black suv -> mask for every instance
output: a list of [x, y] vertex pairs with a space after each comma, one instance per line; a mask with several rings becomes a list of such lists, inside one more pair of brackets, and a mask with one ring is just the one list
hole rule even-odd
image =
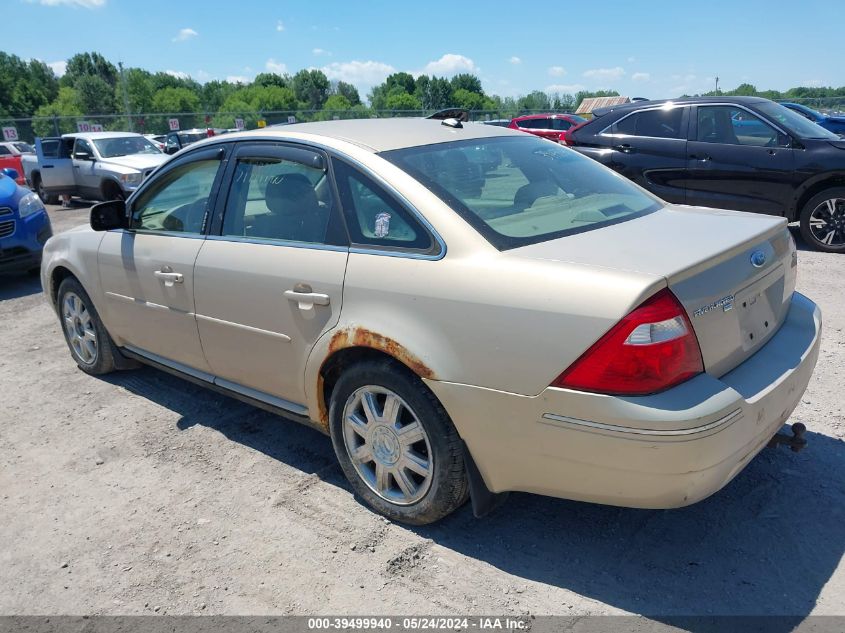
[[594, 111], [594, 119], [568, 133], [565, 142], [577, 150], [614, 169], [669, 202], [756, 212], [782, 216], [791, 221], [800, 220], [802, 237], [813, 247], [827, 252], [845, 252], [845, 140], [790, 110], [767, 99], [751, 97], [702, 97], [663, 101], [642, 101]]

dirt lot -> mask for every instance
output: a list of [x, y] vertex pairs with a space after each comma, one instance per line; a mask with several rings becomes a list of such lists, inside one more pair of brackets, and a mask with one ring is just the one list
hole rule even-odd
[[[824, 339], [816, 374], [793, 419], [807, 424], [810, 448], [798, 455], [782, 449], [765, 451], [724, 491], [693, 507], [671, 511], [628, 510], [518, 494], [492, 516], [477, 521], [467, 506], [436, 526], [411, 529], [387, 522], [358, 503], [343, 479], [327, 437], [149, 368], [98, 379], [80, 372], [71, 360], [57, 321], [32, 278], [0, 278], [0, 320], [5, 341], [0, 363], [0, 382], [5, 403], [0, 419], [0, 614], [492, 614], [600, 614], [629, 612], [663, 616], [675, 614], [845, 614], [845, 442], [845, 257], [800, 251], [799, 290], [821, 304], [825, 319]], [[87, 221], [87, 207], [68, 211], [50, 209], [57, 231]]]

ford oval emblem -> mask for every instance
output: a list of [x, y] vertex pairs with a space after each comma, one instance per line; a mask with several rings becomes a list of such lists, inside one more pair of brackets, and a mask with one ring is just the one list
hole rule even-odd
[[751, 255], [750, 260], [752, 265], [757, 268], [760, 268], [764, 266], [767, 260], [766, 254], [760, 250], [755, 250]]

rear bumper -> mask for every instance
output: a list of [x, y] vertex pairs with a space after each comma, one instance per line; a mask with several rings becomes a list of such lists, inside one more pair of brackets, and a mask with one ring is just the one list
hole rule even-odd
[[616, 397], [552, 388], [532, 397], [452, 383], [426, 381], [444, 405], [466, 443], [488, 487], [495, 492], [512, 490], [628, 507], [667, 508], [692, 504], [720, 490], [761, 450], [792, 414], [807, 386], [817, 359], [820, 344], [821, 314], [815, 303], [795, 292], [786, 320], [776, 335], [750, 359], [719, 379], [705, 373], [663, 393], [641, 397]]

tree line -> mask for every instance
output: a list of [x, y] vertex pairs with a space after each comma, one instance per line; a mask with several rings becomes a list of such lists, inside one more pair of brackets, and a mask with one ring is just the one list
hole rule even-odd
[[[619, 95], [615, 90], [583, 91], [573, 94], [549, 94], [538, 90], [517, 98], [486, 94], [477, 76], [466, 73], [447, 78], [398, 72], [390, 75], [367, 94], [369, 105], [364, 104], [355, 85], [341, 81], [330, 81], [320, 69], [304, 69], [292, 74], [260, 73], [249, 83], [213, 80], [203, 84], [189, 77], [131, 67], [120, 68], [97, 52], [78, 53], [68, 60], [65, 73], [59, 78], [47, 64], [38, 60], [28, 60], [0, 51], [0, 119], [35, 117], [33, 132], [37, 135], [52, 134], [58, 120], [61, 132], [75, 131], [75, 118], [103, 115], [132, 115], [132, 122], [116, 117], [105, 122], [106, 129], [126, 129], [127, 123], [151, 132], [163, 132], [166, 126], [166, 117], [154, 114], [177, 113], [187, 115], [185, 123], [226, 128], [234, 127], [236, 118], [243, 119], [246, 127], [255, 127], [264, 114], [270, 112], [295, 112], [298, 120], [319, 120], [341, 115], [348, 117], [367, 117], [373, 111], [428, 111], [451, 107], [460, 107], [509, 117], [525, 111], [573, 111], [583, 98]], [[707, 94], [757, 95], [773, 99], [793, 99], [845, 97], [845, 87], [831, 88], [798, 87], [782, 92], [771, 90], [760, 91], [752, 84], [743, 84], [734, 90]]]

